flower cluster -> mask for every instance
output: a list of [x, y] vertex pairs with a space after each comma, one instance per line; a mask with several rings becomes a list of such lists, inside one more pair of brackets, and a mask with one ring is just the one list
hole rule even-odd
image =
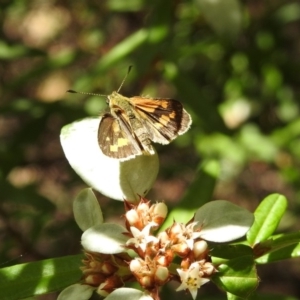
[[[159, 229], [167, 215], [167, 206], [163, 203], [158, 203], [151, 205], [149, 201], [143, 198], [151, 188], [158, 172], [158, 157], [156, 152], [152, 155], [139, 155], [129, 160], [121, 160], [108, 157], [101, 152], [98, 142], [98, 135], [99, 119], [86, 119], [68, 125], [63, 128], [60, 136], [63, 149], [71, 165], [83, 180], [96, 190], [115, 200], [131, 199], [125, 202], [124, 228], [117, 224], [103, 223], [103, 217], [101, 209], [97, 200], [91, 189], [83, 189], [75, 199], [73, 205], [74, 216], [77, 223], [84, 232], [81, 238], [81, 243], [84, 249], [85, 257], [82, 268], [83, 276], [80, 283], [76, 283], [66, 288], [60, 294], [57, 300], [71, 300], [75, 299], [88, 300], [95, 291], [107, 300], [130, 300], [134, 299], [145, 300], [159, 300], [159, 290], [163, 285], [172, 280], [179, 282], [178, 291], [187, 289], [195, 300], [199, 288], [210, 280], [213, 274], [219, 271], [216, 276], [221, 274], [220, 267], [212, 264], [207, 242], [223, 243], [237, 239], [245, 235], [254, 221], [253, 214], [224, 200], [211, 201], [196, 210], [193, 219], [186, 224], [174, 221], [170, 227], [163, 231]], [[144, 291], [127, 287], [130, 282], [138, 282]]]
[[97, 293], [104, 297], [105, 297], [114, 290], [119, 287], [122, 287], [124, 282], [132, 281], [134, 279], [132, 275], [128, 269], [128, 265], [126, 262], [130, 260], [130, 256], [126, 253], [117, 254], [111, 255], [85, 251], [85, 255], [86, 257], [83, 261], [84, 266], [81, 269], [83, 273], [83, 283], [91, 286], [96, 288]]
[[[189, 290], [195, 300], [198, 289], [204, 284], [209, 281], [210, 276], [217, 271], [210, 261], [208, 254], [209, 253], [207, 242], [200, 238], [200, 229], [195, 230], [195, 226], [196, 222], [191, 222], [186, 225], [175, 222], [170, 228], [155, 235], [154, 233], [165, 220], [167, 213], [167, 206], [163, 203], [158, 203], [151, 205], [150, 202], [142, 198], [137, 206], [125, 201], [125, 225], [127, 230], [123, 234], [129, 237], [124, 245], [124, 252], [116, 254], [106, 254], [87, 251], [82, 270], [84, 275], [83, 279], [83, 283], [93, 286], [100, 295], [106, 296], [114, 290], [123, 286], [126, 282], [137, 281], [146, 292], [153, 299], [159, 299], [158, 293], [161, 286], [171, 280], [175, 280], [182, 283], [177, 290]], [[182, 262], [175, 264], [174, 262], [175, 257], [179, 257]], [[129, 256], [130, 250], [134, 251], [135, 255]]]

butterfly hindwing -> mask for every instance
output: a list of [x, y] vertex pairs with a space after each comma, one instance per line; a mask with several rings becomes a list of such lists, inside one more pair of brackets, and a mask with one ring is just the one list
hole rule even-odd
[[102, 116], [99, 127], [98, 132], [98, 141], [100, 148], [104, 154], [110, 157], [119, 159], [122, 158], [129, 158], [142, 153], [142, 151], [139, 144], [134, 140], [129, 131], [128, 128], [124, 128], [124, 124], [121, 125], [122, 120], [114, 118], [110, 113], [107, 113]]

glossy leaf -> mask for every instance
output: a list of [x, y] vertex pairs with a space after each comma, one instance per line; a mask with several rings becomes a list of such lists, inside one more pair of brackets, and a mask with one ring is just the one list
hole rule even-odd
[[239, 297], [246, 298], [255, 290], [258, 284], [259, 280], [257, 275], [255, 266], [253, 256], [247, 255], [233, 259], [229, 261], [225, 264], [221, 264], [218, 268], [218, 273], [212, 277], [212, 281], [216, 284], [222, 289], [234, 295]]
[[[290, 259], [300, 257], [300, 231], [294, 233], [288, 234], [284, 234], [272, 237], [267, 254], [264, 255], [256, 259], [256, 263], [264, 264], [278, 261], [286, 259]], [[264, 247], [264, 242], [261, 246]]]
[[114, 291], [104, 299], [109, 300], [151, 300], [154, 299], [150, 296], [139, 290], [130, 288], [119, 288]]
[[251, 228], [247, 234], [247, 239], [250, 245], [254, 245], [260, 242], [267, 240], [276, 229], [286, 209], [287, 205], [287, 201], [285, 197], [279, 194], [272, 194], [265, 198], [260, 204], [254, 213], [255, 219], [254, 223]]
[[103, 223], [105, 224], [100, 224], [92, 227], [85, 231], [82, 236], [81, 241], [84, 248], [89, 251], [102, 253], [105, 254], [115, 254], [127, 251], [124, 247], [125, 244], [128, 239], [123, 233], [126, 232], [126, 229], [117, 224], [107, 224]]
[[221, 200], [215, 200], [217, 201], [212, 201], [204, 205], [196, 212], [194, 220], [199, 223], [195, 227], [201, 228], [201, 237], [207, 241], [220, 242], [226, 242], [234, 240], [239, 238], [245, 235], [249, 229], [253, 222], [253, 215], [248, 211], [242, 208], [227, 201]]
[[35, 295], [38, 295], [60, 290], [70, 285], [79, 281], [82, 275], [82, 273], [79, 268], [81, 264], [82, 255], [77, 255], [75, 256], [70, 256], [22, 264], [0, 269], [0, 275], [1, 297], [2, 300], [10, 300], [19, 299]]

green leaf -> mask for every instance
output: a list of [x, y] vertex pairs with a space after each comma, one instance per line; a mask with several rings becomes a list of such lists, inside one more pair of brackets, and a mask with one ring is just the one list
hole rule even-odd
[[71, 300], [76, 299], [85, 300], [89, 300], [91, 297], [95, 288], [94, 288], [91, 286], [77, 283], [67, 287], [60, 293], [57, 299], [58, 300]]
[[80, 271], [82, 255], [78, 255], [74, 256], [70, 256], [22, 264], [0, 269], [1, 300], [7, 300], [22, 299], [26, 297], [48, 293], [60, 290], [70, 285], [79, 281], [82, 275], [81, 269]]
[[224, 200], [215, 200], [208, 203], [199, 208], [195, 214], [194, 220], [198, 222], [198, 226], [197, 224], [194, 229], [199, 228], [201, 231], [201, 238], [202, 238], [208, 241], [217, 242], [226, 242], [234, 240], [239, 238], [245, 235], [249, 229], [252, 224], [254, 219], [253, 214], [246, 210], [236, 205]]
[[226, 263], [219, 266], [218, 269], [219, 272], [212, 277], [212, 281], [219, 287], [224, 290], [234, 295], [239, 297], [246, 298], [255, 290], [258, 284], [258, 277], [256, 271], [254, 260], [252, 255], [246, 255], [231, 260]]
[[258, 243], [262, 242], [268, 239], [276, 229], [286, 209], [287, 205], [287, 201], [285, 197], [279, 194], [271, 194], [262, 201], [254, 213], [255, 219], [253, 226], [250, 229], [247, 234], [247, 239], [250, 245], [254, 245]]
[[128, 239], [124, 234], [126, 231], [126, 229], [118, 224], [105, 223], [99, 224], [88, 229], [83, 233], [81, 242], [84, 248], [89, 251], [102, 253], [105, 254], [115, 254], [125, 252], [126, 250], [124, 247]]
[[99, 204], [91, 188], [86, 188], [79, 193], [74, 200], [73, 205], [74, 219], [75, 217], [76, 222], [82, 231], [84, 231], [89, 228], [95, 225], [103, 223], [103, 215]]
[[244, 300], [244, 298], [240, 297], [237, 296], [227, 292], [227, 300]]
[[107, 296], [105, 299], [110, 300], [121, 300], [119, 299], [126, 300], [137, 300], [141, 299], [145, 300], [149, 300], [153, 299], [151, 296], [139, 290], [131, 288], [121, 288], [117, 289]]
[[[271, 243], [269, 243], [269, 249], [268, 253], [256, 259], [256, 263], [264, 264], [297, 257], [300, 257], [300, 231], [293, 233], [280, 235], [273, 237]], [[259, 244], [259, 248], [263, 248], [265, 243]]]
[[240, 244], [236, 245], [229, 245], [225, 244], [223, 245], [215, 245], [210, 252], [211, 257], [212, 255], [212, 260], [214, 264], [218, 264], [225, 263], [229, 260], [239, 257], [244, 256], [253, 256], [253, 251], [251, 247], [244, 245]]

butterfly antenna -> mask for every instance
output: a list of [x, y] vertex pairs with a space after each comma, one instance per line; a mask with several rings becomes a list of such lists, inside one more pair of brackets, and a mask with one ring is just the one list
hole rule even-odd
[[94, 93], [84, 92], [80, 92], [73, 90], [67, 90], [68, 93], [76, 93], [86, 95], [96, 96], [107, 97], [107, 95], [105, 95]]
[[132, 66], [131, 64], [128, 68], [127, 72], [123, 80], [122, 81], [120, 86], [118, 90], [117, 91], [118, 94], [123, 85], [126, 79], [132, 68]]

